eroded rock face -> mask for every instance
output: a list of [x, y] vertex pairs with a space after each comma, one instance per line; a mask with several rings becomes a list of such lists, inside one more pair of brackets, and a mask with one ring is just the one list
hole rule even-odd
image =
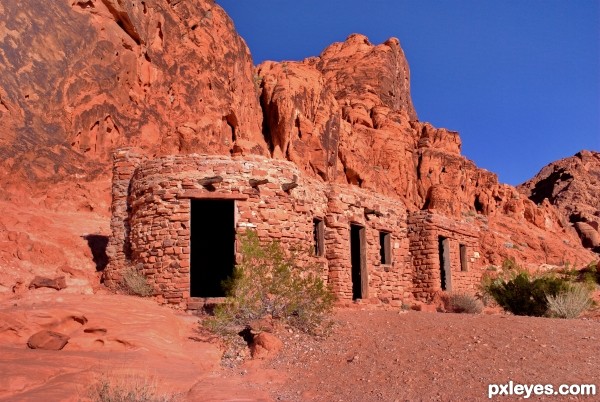
[[548, 203], [556, 206], [564, 219], [574, 224], [584, 246], [600, 253], [600, 153], [592, 151], [581, 151], [572, 157], [566, 158], [552, 163], [543, 168], [534, 178], [519, 186], [519, 190], [537, 204]]
[[453, 202], [456, 213], [476, 209], [480, 212], [493, 213], [500, 205], [494, 199], [498, 184], [496, 175], [478, 168], [460, 154], [461, 141], [458, 133], [418, 121], [411, 101], [408, 64], [397, 39], [392, 38], [380, 45], [372, 45], [365, 36], [353, 34], [344, 43], [335, 43], [323, 51], [319, 57], [309, 58], [301, 62], [266, 62], [257, 67], [257, 73], [261, 79], [261, 102], [265, 116], [264, 125], [265, 135], [273, 157], [286, 158], [329, 181], [351, 184], [401, 198], [412, 209], [421, 209], [431, 203], [429, 197], [439, 193], [430, 189], [440, 186], [452, 188]]
[[158, 0], [60, 0], [42, 4], [32, 0], [0, 3], [0, 205], [0, 263], [7, 269], [0, 273], [0, 292], [22, 292], [34, 276], [29, 264], [35, 264], [35, 274], [54, 277], [67, 273], [67, 291], [89, 286], [91, 281], [98, 283], [85, 236], [107, 236], [110, 211], [111, 152], [118, 147], [134, 144], [150, 155], [202, 152], [224, 154], [235, 152], [266, 154], [267, 147], [262, 134], [262, 117], [250, 53], [223, 10], [211, 0], [174, 1]]
[[[259, 154], [293, 161], [303, 170], [326, 181], [357, 186], [401, 199], [410, 211], [430, 209], [480, 227], [483, 260], [496, 264], [512, 256], [534, 263], [587, 260], [592, 254], [581, 253], [576, 228], [549, 201], [531, 200], [513, 187], [499, 184], [496, 175], [478, 167], [460, 154], [461, 144], [459, 133], [418, 121], [410, 96], [409, 67], [397, 38], [375, 46], [363, 35], [351, 35], [346, 41], [329, 46], [318, 56], [300, 62], [264, 63], [254, 69], [249, 50], [222, 9], [211, 0], [168, 1], [164, 0], [60, 0], [39, 6], [39, 2], [28, 0], [0, 3], [0, 200], [4, 213], [0, 218], [0, 262], [12, 268], [0, 274], [0, 290], [18, 292], [33, 278], [27, 264], [34, 264], [48, 278], [68, 273], [66, 290], [88, 285], [96, 272], [74, 273], [74, 266], [95, 269], [83, 236], [107, 236], [110, 196], [110, 155], [116, 147], [136, 146], [149, 156], [172, 154]], [[582, 208], [566, 215], [581, 214], [577, 228], [594, 245], [594, 211]], [[581, 205], [595, 202], [586, 198]]]
[[480, 168], [461, 154], [461, 142], [459, 133], [418, 121], [410, 96], [408, 64], [397, 39], [393, 38], [380, 45], [372, 45], [365, 36], [354, 34], [344, 42], [331, 45], [318, 56], [298, 62], [264, 62], [256, 68], [261, 81], [261, 103], [264, 114], [264, 132], [272, 157], [290, 159], [305, 170], [328, 181], [353, 185], [400, 198], [411, 211], [427, 209], [470, 222], [481, 228], [481, 245], [484, 261], [499, 266], [505, 258], [516, 258], [522, 262], [557, 264], [568, 260], [582, 262], [594, 256], [573, 246], [578, 243], [576, 230], [549, 202], [536, 204], [513, 187], [499, 183], [495, 174]]
[[60, 0], [40, 6], [35, 0], [25, 0], [0, 4], [0, 133], [0, 158], [16, 171], [23, 171], [29, 179], [39, 180], [76, 173], [84, 176], [94, 170], [84, 163], [91, 161], [102, 166], [109, 164], [111, 152], [118, 146], [136, 145], [150, 153], [188, 153], [195, 152], [228, 153], [234, 150], [262, 154], [266, 152], [261, 130], [261, 113], [253, 77], [252, 62], [247, 46], [235, 31], [232, 22], [222, 9], [209, 0], [179, 1]]
[[[301, 62], [263, 63], [257, 69], [262, 88], [261, 101], [265, 117], [264, 129], [273, 157], [284, 157], [329, 181], [356, 185], [384, 193], [411, 197], [415, 190], [412, 158], [418, 135], [408, 122], [417, 120], [410, 96], [408, 65], [397, 39], [393, 38], [380, 45], [373, 46], [365, 36], [354, 34], [342, 43], [336, 43], [325, 49], [321, 55]], [[411, 175], [398, 182], [393, 181], [409, 170]]]

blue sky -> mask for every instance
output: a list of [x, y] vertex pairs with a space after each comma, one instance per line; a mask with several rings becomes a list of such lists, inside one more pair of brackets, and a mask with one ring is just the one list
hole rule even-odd
[[463, 154], [481, 167], [497, 173], [501, 182], [516, 185], [532, 177], [545, 165], [555, 160], [570, 156], [583, 149], [600, 151], [600, 0], [560, 0], [436, 0], [330, 0], [326, 1], [308, 0], [216, 0], [232, 18], [238, 31], [247, 42], [256, 65], [265, 60], [297, 60], [317, 55], [331, 43], [344, 40], [350, 33], [363, 33], [376, 45], [393, 36], [399, 39], [410, 64], [412, 98], [420, 120], [461, 132]]

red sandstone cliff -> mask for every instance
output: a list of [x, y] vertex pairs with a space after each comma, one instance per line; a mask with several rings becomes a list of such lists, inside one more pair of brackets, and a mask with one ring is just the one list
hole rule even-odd
[[93, 270], [90, 251], [82, 235], [89, 233], [108, 235], [110, 192], [111, 153], [117, 147], [134, 145], [151, 154], [204, 152], [228, 154], [232, 151], [265, 154], [267, 148], [262, 135], [262, 117], [250, 53], [226, 13], [211, 0], [172, 1], [162, 0], [60, 0], [43, 3], [32, 0], [0, 3], [0, 211], [0, 263], [4, 268], [0, 274], [0, 290], [25, 287], [35, 272], [64, 274], [59, 268], [68, 265]]
[[[137, 146], [150, 155], [197, 152], [218, 154], [251, 153], [289, 159], [306, 171], [325, 180], [358, 186], [401, 198], [411, 210], [432, 209], [480, 227], [482, 258], [489, 263], [499, 264], [510, 255], [531, 263], [589, 262], [595, 256], [581, 247], [575, 230], [548, 201], [535, 203], [511, 186], [499, 184], [496, 175], [479, 168], [460, 154], [461, 141], [458, 133], [419, 122], [411, 100], [408, 64], [397, 38], [375, 46], [363, 35], [351, 35], [345, 42], [333, 44], [316, 57], [299, 62], [265, 63], [254, 69], [249, 50], [222, 9], [209, 0], [152, 0], [124, 2], [117, 0], [59, 0], [39, 6], [37, 1], [0, 3], [0, 200], [4, 214], [0, 218], [0, 262], [31, 277], [40, 263], [50, 271], [69, 264], [91, 265], [80, 222], [103, 222], [84, 230], [108, 235], [109, 175], [110, 153], [120, 146]], [[0, 281], [0, 289], [14, 285], [14, 276]]]
[[35, 0], [26, 0], [0, 4], [0, 133], [0, 156], [14, 171], [23, 172], [29, 179], [37, 181], [56, 175], [61, 178], [74, 173], [85, 175], [95, 170], [86, 161], [106, 166], [113, 148], [133, 144], [151, 153], [184, 153], [197, 152], [228, 153], [236, 147], [260, 154], [266, 151], [261, 131], [261, 113], [253, 77], [252, 61], [247, 46], [235, 31], [232, 22], [222, 9], [209, 0], [179, 1], [62, 0], [45, 3], [43, 7]]
[[274, 158], [286, 158], [326, 180], [358, 186], [398, 197], [412, 210], [430, 209], [471, 223], [481, 228], [481, 245], [484, 261], [498, 265], [506, 258], [513, 257], [524, 262], [558, 264], [568, 261], [581, 263], [593, 260], [595, 256], [581, 248], [574, 229], [558, 210], [547, 202], [534, 203], [513, 187], [499, 183], [495, 174], [480, 168], [460, 154], [461, 140], [457, 132], [437, 128], [418, 120], [411, 101], [408, 64], [398, 40], [393, 38], [380, 45], [372, 45], [365, 36], [354, 34], [342, 43], [334, 43], [319, 55], [300, 62], [265, 62], [256, 68], [261, 81], [261, 102], [265, 116], [264, 125], [265, 138]]
[[552, 163], [543, 168], [535, 177], [520, 186], [519, 190], [537, 204], [548, 202], [557, 207], [563, 217], [575, 226], [584, 246], [600, 253], [600, 153], [591, 151], [581, 151], [572, 157], [566, 158]]

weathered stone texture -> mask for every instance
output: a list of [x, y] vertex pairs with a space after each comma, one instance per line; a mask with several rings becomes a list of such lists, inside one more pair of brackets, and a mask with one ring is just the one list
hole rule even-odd
[[519, 191], [538, 205], [551, 204], [557, 207], [564, 220], [573, 223], [581, 240], [583, 246], [596, 252], [600, 252], [600, 153], [592, 151], [581, 151], [575, 155], [552, 163], [543, 168], [535, 177], [518, 187]]
[[[111, 248], [112, 261], [106, 276], [108, 285], [114, 285], [119, 279], [120, 268], [126, 265], [137, 266], [155, 288], [160, 300], [185, 306], [189, 297], [190, 247], [190, 198], [236, 199], [236, 230], [240, 232], [249, 229], [255, 230], [261, 239], [278, 239], [285, 247], [300, 243], [308, 248], [312, 245], [313, 217], [324, 217], [327, 200], [322, 183], [302, 177], [294, 165], [285, 161], [270, 161], [261, 157], [236, 157], [197, 155], [163, 157], [144, 162], [137, 159], [137, 154], [132, 154], [132, 161], [116, 161], [116, 177], [129, 174], [131, 163], [140, 163], [128, 186], [115, 185], [118, 198], [128, 188], [127, 205], [121, 205], [114, 209], [111, 247], [124, 252], [116, 252]], [[212, 191], [199, 184], [204, 178], [217, 176], [224, 178]], [[287, 192], [282, 189], [284, 185], [296, 181], [299, 187]], [[253, 187], [249, 180], [266, 181], [263, 185]], [[318, 262], [322, 262], [323, 257], [313, 257]], [[129, 227], [129, 234], [121, 234]], [[306, 255], [305, 260], [312, 259]]]
[[[342, 300], [352, 300], [352, 287], [350, 249], [350, 224], [357, 224], [365, 228], [366, 242], [365, 250], [368, 276], [367, 299], [375, 303], [379, 302], [397, 304], [408, 296], [410, 281], [406, 274], [409, 262], [406, 217], [406, 208], [401, 201], [366, 191], [350, 186], [332, 186], [327, 207], [326, 226], [326, 254], [328, 261], [330, 283], [336, 295]], [[382, 264], [380, 258], [380, 245], [379, 236], [380, 230], [391, 234], [391, 264]]]
[[[331, 184], [306, 176], [293, 163], [256, 156], [234, 157], [202, 155], [169, 156], [148, 160], [132, 149], [122, 149], [115, 154], [112, 236], [109, 249], [111, 260], [105, 276], [107, 285], [116, 286], [125, 267], [134, 267], [149, 280], [159, 301], [190, 309], [195, 305], [190, 295], [190, 199], [235, 199], [235, 229], [238, 234], [251, 228], [262, 240], [277, 239], [287, 248], [299, 245], [308, 251], [313, 245], [313, 218], [324, 221], [324, 255], [319, 257], [308, 253], [299, 258], [299, 264], [315, 262], [323, 266], [323, 275], [340, 302], [352, 301], [353, 292], [350, 227], [355, 224], [364, 227], [367, 284], [360, 299], [370, 303], [383, 303], [398, 306], [414, 298], [429, 300], [440, 290], [439, 263], [437, 236], [442, 235], [468, 246], [471, 266], [467, 272], [453, 271], [454, 288], [472, 292], [481, 275], [475, 256], [478, 237], [473, 228], [452, 218], [427, 212], [409, 215], [402, 201], [352, 186]], [[380, 232], [389, 233], [390, 261], [382, 261]], [[460, 259], [457, 242], [451, 250], [453, 265]]]
[[218, 5], [209, 0], [176, 1], [64, 0], [48, 2], [43, 7], [35, 0], [25, 0], [17, 2], [3, 2], [0, 6], [0, 130], [0, 160], [9, 159], [9, 169], [34, 181], [64, 178], [75, 173], [88, 174], [110, 165], [109, 157], [117, 147], [138, 146], [150, 154], [190, 153], [195, 152], [227, 154], [235, 150], [263, 154], [267, 152], [262, 133], [262, 115], [253, 76], [253, 63], [247, 46], [235, 30], [232, 21]]
[[[482, 275], [482, 268], [479, 261], [480, 257], [477, 228], [470, 224], [428, 211], [420, 211], [410, 215], [408, 219], [410, 246], [410, 252], [412, 257], [411, 274], [413, 285], [412, 289], [415, 299], [423, 301], [431, 301], [435, 293], [442, 291], [439, 237], [448, 238], [451, 276], [451, 287], [444, 290], [475, 294]], [[460, 245], [466, 247], [466, 260], [461, 262]]]

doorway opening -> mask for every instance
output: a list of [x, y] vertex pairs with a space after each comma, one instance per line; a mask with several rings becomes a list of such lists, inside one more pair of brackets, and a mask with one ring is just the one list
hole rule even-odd
[[234, 211], [234, 200], [191, 199], [190, 252], [190, 297], [224, 297], [225, 293], [222, 283], [232, 275], [235, 261], [235, 234]]
[[439, 243], [440, 274], [441, 288], [444, 291], [451, 291], [451, 267], [450, 260], [449, 239], [439, 235], [438, 239]]
[[352, 287], [352, 300], [367, 298], [368, 278], [366, 267], [365, 240], [365, 228], [359, 225], [351, 224], [350, 231], [351, 265]]

